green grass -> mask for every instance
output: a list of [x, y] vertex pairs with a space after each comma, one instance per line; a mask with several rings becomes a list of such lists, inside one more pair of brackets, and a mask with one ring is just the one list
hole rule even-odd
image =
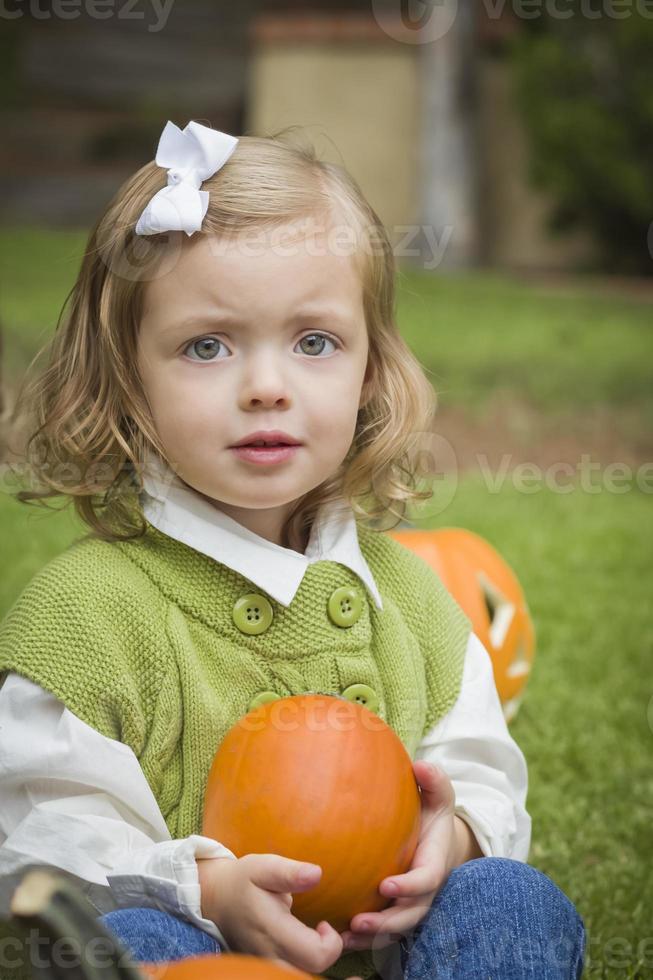
[[639, 414], [643, 425], [653, 426], [653, 303], [615, 296], [594, 295], [589, 289], [560, 287], [549, 289], [515, 282], [497, 273], [488, 272], [443, 278], [412, 270], [399, 275], [398, 318], [404, 336], [419, 357], [443, 404], [460, 405], [478, 415], [497, 392], [507, 393], [563, 421], [578, 411], [607, 404]]
[[[550, 876], [577, 905], [589, 931], [589, 953], [584, 977], [653, 978], [653, 670], [653, 618], [651, 598], [651, 557], [653, 553], [653, 495], [631, 485], [626, 493], [597, 492], [519, 492], [508, 476], [499, 492], [492, 492], [478, 471], [461, 479], [446, 508], [433, 507], [423, 526], [463, 526], [483, 535], [504, 554], [523, 584], [536, 625], [538, 651], [526, 698], [511, 728], [530, 765], [528, 809], [534, 819], [530, 862]], [[400, 322], [417, 355], [438, 377], [430, 376], [446, 402], [458, 402], [480, 412], [499, 384], [546, 412], [571, 417], [595, 403], [636, 412], [645, 428], [651, 418], [651, 307], [641, 302], [598, 297], [579, 291], [549, 293], [491, 274], [446, 278], [411, 273], [401, 275]], [[14, 241], [0, 234], [3, 273], [1, 315], [16, 365], [28, 357], [52, 328], [75, 273], [84, 239], [82, 235], [24, 232]], [[0, 531], [7, 555], [0, 597], [0, 616], [40, 566], [86, 530], [67, 512], [44, 516], [4, 495], [0, 495]]]
[[[446, 278], [403, 268], [398, 277], [398, 318], [403, 333], [425, 368], [444, 405], [457, 405], [479, 414], [498, 392], [508, 393], [561, 420], [599, 404], [636, 413], [649, 431], [653, 423], [653, 303], [616, 296], [595, 295], [588, 287], [547, 289], [519, 283], [497, 273], [485, 272]], [[84, 231], [0, 230], [0, 319], [7, 333], [6, 374], [21, 370], [51, 332], [81, 262], [87, 235]]]
[[86, 238], [86, 233], [21, 229], [12, 231], [0, 230], [0, 319], [6, 338], [4, 377], [11, 378], [14, 372], [21, 371], [54, 330], [61, 307], [74, 282], [83, 255]]
[[[0, 618], [4, 614], [13, 600], [43, 565], [51, 558], [62, 552], [66, 547], [89, 530], [78, 521], [69, 507], [55, 513], [47, 512], [40, 506], [20, 503], [4, 492], [0, 497], [0, 533], [4, 558], [2, 576], [0, 580]], [[51, 502], [50, 506], [61, 506]]]
[[585, 977], [651, 977], [653, 970], [642, 970], [643, 964], [653, 965], [653, 765], [653, 614], [651, 606], [651, 557], [653, 553], [653, 499], [635, 488], [621, 496], [606, 492], [557, 494], [545, 489], [531, 496], [519, 492], [507, 481], [499, 494], [490, 494], [479, 476], [462, 481], [451, 504], [438, 516], [438, 526], [462, 526], [476, 531], [497, 547], [516, 571], [526, 593], [536, 628], [538, 647], [526, 696], [511, 728], [529, 763], [529, 810], [534, 821], [530, 862], [551, 877], [575, 903], [585, 920], [590, 944]]

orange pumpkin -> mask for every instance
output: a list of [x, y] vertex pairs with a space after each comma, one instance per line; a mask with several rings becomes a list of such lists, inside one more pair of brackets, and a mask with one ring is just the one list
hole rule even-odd
[[288, 964], [283, 964], [275, 960], [246, 954], [230, 953], [209, 954], [163, 963], [139, 963], [138, 968], [145, 976], [163, 980], [311, 980], [314, 975], [297, 970]]
[[434, 570], [472, 622], [473, 629], [486, 648], [492, 660], [495, 681], [507, 722], [513, 719], [522, 701], [535, 653], [535, 632], [525, 596], [515, 573], [499, 553], [481, 536], [463, 528], [444, 528], [436, 530], [405, 529], [387, 532], [396, 540], [423, 558]]
[[340, 933], [349, 927], [353, 915], [385, 909], [391, 901], [378, 891], [382, 879], [409, 870], [419, 837], [422, 800], [410, 757], [399, 737], [379, 716], [357, 702], [336, 695], [306, 694], [272, 700], [248, 712], [227, 732], [216, 753], [207, 782], [202, 833], [225, 844], [238, 858], [249, 853], [272, 853], [321, 866], [322, 873], [317, 885], [305, 892], [293, 894], [292, 914], [314, 929], [323, 919]]

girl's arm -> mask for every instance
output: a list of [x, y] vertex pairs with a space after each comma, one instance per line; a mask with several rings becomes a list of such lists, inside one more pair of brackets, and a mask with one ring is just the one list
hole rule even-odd
[[531, 835], [531, 818], [525, 808], [528, 784], [527, 764], [523, 753], [508, 731], [494, 680], [490, 656], [478, 637], [471, 632], [467, 648], [460, 694], [453, 708], [424, 737], [415, 754], [415, 760], [424, 759], [441, 767], [450, 778], [456, 793], [456, 815], [469, 825], [484, 856], [508, 857], [527, 862]]
[[187, 919], [229, 948], [216, 924], [202, 916], [197, 858], [236, 857], [218, 842], [199, 835], [172, 841], [163, 817], [132, 748], [118, 741], [109, 739], [78, 718], [53, 695], [25, 677], [9, 671], [0, 690], [0, 916], [8, 916], [10, 897], [28, 865], [40, 864], [56, 867], [72, 876], [101, 914], [117, 907], [147, 906], [159, 908]]

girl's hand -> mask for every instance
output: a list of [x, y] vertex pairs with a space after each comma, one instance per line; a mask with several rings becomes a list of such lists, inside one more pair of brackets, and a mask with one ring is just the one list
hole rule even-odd
[[[382, 881], [379, 889], [382, 895], [396, 898], [394, 904], [381, 912], [357, 914], [350, 922], [350, 931], [342, 933], [345, 950], [381, 949], [402, 938], [419, 923], [429, 910], [436, 895], [445, 882], [452, 869], [469, 857], [460, 855], [466, 849], [461, 844], [461, 833], [468, 832], [465, 823], [454, 815], [455, 792], [446, 772], [420, 759], [412, 765], [422, 791], [422, 808], [419, 840], [410, 870], [403, 875], [395, 875]], [[480, 856], [480, 851], [476, 846], [475, 851], [471, 856]], [[397, 890], [391, 891], [391, 882], [396, 882]], [[457, 830], [456, 823], [464, 824]], [[363, 925], [368, 924], [369, 928], [364, 930]]]
[[[341, 935], [326, 921], [320, 921], [315, 929], [308, 927], [291, 913], [292, 893], [304, 892], [315, 886], [321, 875], [321, 869], [310, 870], [310, 864], [274, 854], [258, 854], [252, 853], [238, 859], [228, 858], [201, 859], [197, 861], [202, 915], [216, 923], [232, 951], [268, 958], [308, 973], [322, 973], [342, 955], [343, 945]], [[300, 875], [304, 869], [309, 869], [309, 880], [302, 881]]]

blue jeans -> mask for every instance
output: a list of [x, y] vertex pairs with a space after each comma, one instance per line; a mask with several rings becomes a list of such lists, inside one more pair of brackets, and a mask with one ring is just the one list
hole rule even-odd
[[[582, 975], [586, 936], [583, 920], [569, 899], [548, 876], [526, 863], [504, 858], [477, 858], [454, 869], [421, 921], [407, 937], [381, 950], [372, 951], [376, 972], [385, 980], [458, 980], [473, 978], [499, 980], [578, 980]], [[136, 961], [156, 962], [221, 951], [220, 944], [205, 932], [164, 912], [148, 908], [120, 909], [103, 915], [100, 919], [122, 942]]]

